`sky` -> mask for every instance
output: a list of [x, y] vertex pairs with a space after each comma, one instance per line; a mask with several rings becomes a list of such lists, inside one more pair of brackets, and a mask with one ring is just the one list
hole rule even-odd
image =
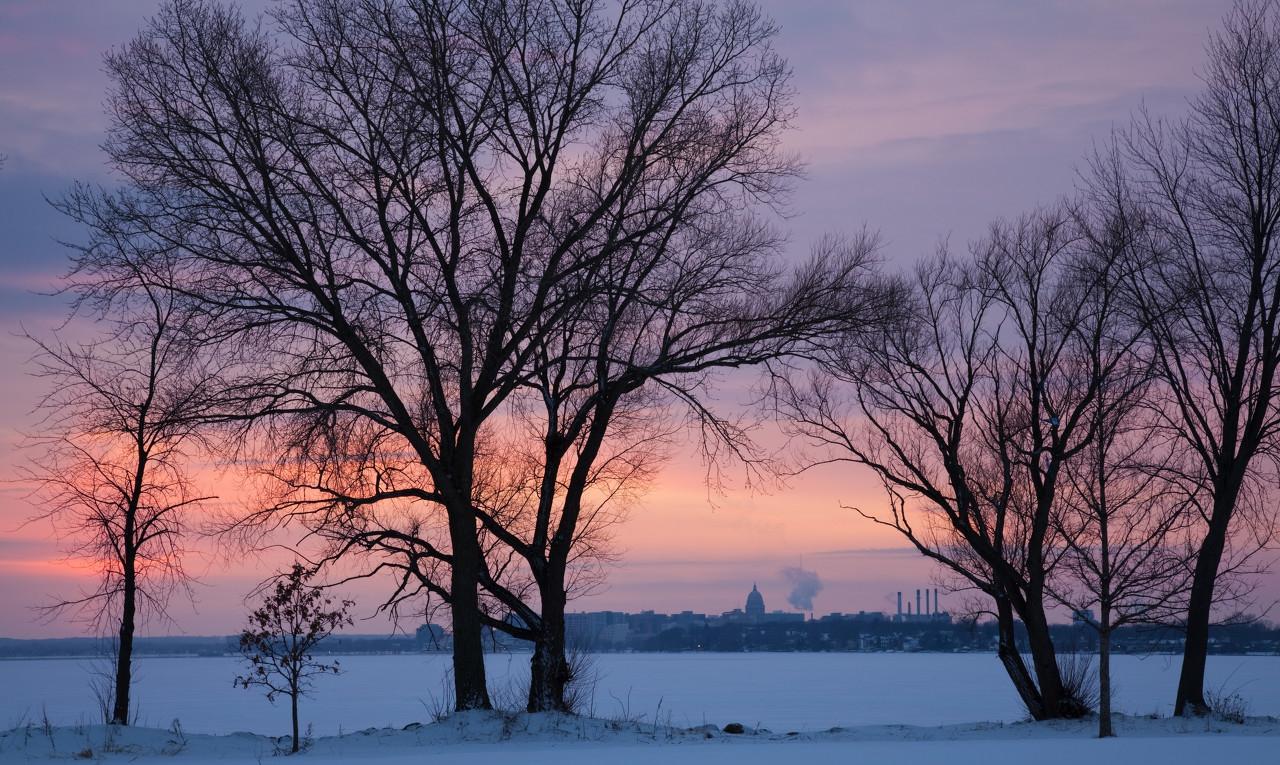
[[[946, 241], [959, 246], [979, 236], [993, 219], [1017, 214], [1071, 192], [1083, 155], [1144, 104], [1154, 113], [1177, 117], [1196, 90], [1205, 37], [1230, 5], [1222, 0], [767, 0], [761, 5], [781, 26], [777, 46], [793, 67], [799, 116], [786, 144], [804, 158], [808, 172], [791, 199], [789, 253], [799, 258], [822, 234], [870, 228], [881, 231], [888, 268], [902, 267]], [[696, 460], [678, 453], [616, 533], [617, 563], [609, 569], [607, 585], [572, 606], [581, 609], [721, 612], [739, 606], [757, 582], [770, 609], [786, 607], [785, 566], [815, 570], [825, 585], [814, 602], [817, 612], [893, 609], [894, 592], [931, 585], [932, 570], [897, 538], [859, 518], [851, 506], [876, 510], [885, 504], [874, 480], [859, 468], [836, 466], [808, 473], [767, 491], [737, 487], [710, 493]], [[0, 0], [0, 153], [9, 157], [0, 176], [0, 478], [11, 478], [24, 457], [17, 447], [31, 426], [41, 387], [30, 376], [30, 346], [16, 333], [48, 331], [64, 315], [60, 300], [39, 294], [54, 288], [67, 260], [60, 242], [78, 235], [46, 202], [76, 181], [111, 182], [99, 145], [105, 134], [103, 52], [128, 40], [159, 4], [154, 0]], [[0, 483], [0, 637], [75, 635], [85, 627], [68, 619], [42, 622], [31, 607], [77, 592], [90, 573], [61, 562], [47, 526], [21, 524], [33, 511], [18, 483]], [[192, 603], [174, 603], [169, 622], [148, 625], [151, 634], [208, 634], [234, 631], [243, 620], [245, 592], [270, 572], [272, 561], [230, 559], [211, 548], [192, 563], [201, 580]], [[385, 621], [365, 622], [366, 631], [384, 630]], [[942, 607], [958, 605], [959, 596], [943, 596]], [[363, 612], [378, 591], [366, 587]], [[1272, 574], [1263, 591], [1278, 589]]]

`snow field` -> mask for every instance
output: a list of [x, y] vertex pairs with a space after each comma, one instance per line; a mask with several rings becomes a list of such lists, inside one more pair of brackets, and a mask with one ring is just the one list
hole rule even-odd
[[[595, 657], [596, 686], [590, 715], [685, 727], [736, 722], [781, 733], [867, 725], [951, 725], [978, 721], [1015, 722], [1024, 716], [995, 656], [986, 654], [858, 654], [755, 653], [749, 654], [602, 654]], [[314, 696], [301, 701], [301, 718], [317, 736], [430, 721], [441, 699], [447, 698], [447, 655], [341, 656], [344, 675], [318, 678]], [[288, 732], [288, 705], [270, 705], [259, 692], [233, 688], [232, 680], [242, 665], [231, 657], [210, 658], [144, 658], [138, 661], [134, 694], [140, 724], [167, 729], [176, 718], [187, 732], [221, 734], [245, 731], [268, 736]], [[94, 661], [68, 660], [0, 661], [0, 730], [49, 719], [55, 725], [89, 724], [99, 720], [89, 684]], [[1116, 709], [1134, 715], [1169, 715], [1178, 673], [1177, 656], [1115, 657]], [[1212, 656], [1208, 666], [1208, 687], [1245, 697], [1249, 714], [1280, 716], [1280, 656]], [[489, 656], [490, 685], [498, 704], [521, 707], [528, 657], [521, 653]]]
[[[1117, 720], [1119, 738], [1102, 741], [1093, 738], [1093, 721], [945, 726], [869, 726], [793, 735], [754, 730], [734, 737], [708, 726], [689, 729], [553, 715], [464, 713], [430, 725], [414, 725], [404, 730], [376, 729], [317, 739], [300, 756], [308, 763], [374, 762], [395, 765], [427, 762], [486, 763], [510, 759], [533, 764], [587, 765], [597, 763], [734, 763], [744, 765], [853, 762], [963, 765], [999, 762], [1034, 762], [1038, 765], [1159, 762], [1168, 765], [1211, 762], [1272, 763], [1280, 744], [1280, 719], [1253, 718], [1241, 726], [1214, 721], [1123, 717]], [[0, 763], [83, 759], [95, 761], [195, 765], [262, 762], [287, 751], [288, 740], [242, 733], [220, 736], [189, 734], [177, 729], [96, 726], [44, 727], [31, 725], [0, 733]]]

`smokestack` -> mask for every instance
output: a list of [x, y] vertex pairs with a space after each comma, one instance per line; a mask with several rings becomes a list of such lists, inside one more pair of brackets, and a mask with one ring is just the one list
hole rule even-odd
[[903, 606], [902, 597], [902, 592], [898, 590], [897, 595], [897, 615], [900, 617], [902, 614], [902, 604]]
[[912, 607], [910, 602], [908, 600], [907, 609], [907, 615], [908, 617], [912, 615], [912, 611], [911, 609]]
[[934, 587], [934, 599], [933, 603], [934, 609], [934, 613], [941, 613], [939, 608], [938, 601], [938, 589]]
[[919, 615], [922, 613], [921, 608], [921, 590], [916, 588], [916, 614]]

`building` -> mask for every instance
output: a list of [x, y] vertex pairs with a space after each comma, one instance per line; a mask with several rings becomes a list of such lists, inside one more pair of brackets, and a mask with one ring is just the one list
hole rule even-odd
[[755, 583], [746, 599], [745, 608], [724, 612], [713, 622], [719, 624], [727, 624], [742, 623], [756, 625], [783, 622], [793, 622], [798, 623], [806, 621], [803, 613], [775, 610], [771, 612], [766, 612], [763, 597]]
[[1095, 613], [1092, 609], [1075, 609], [1072, 614], [1072, 625], [1077, 627], [1086, 626], [1094, 626], [1098, 624]]
[[763, 621], [765, 614], [765, 607], [762, 594], [758, 590], [757, 586], [754, 582], [751, 592], [747, 596], [744, 612], [747, 620], [756, 623]]
[[596, 649], [614, 648], [626, 643], [629, 636], [628, 614], [614, 611], [588, 612], [566, 613], [565, 618], [566, 636], [571, 644], [581, 648]]
[[932, 604], [930, 600], [930, 588], [915, 589], [915, 606], [913, 611], [911, 602], [907, 601], [905, 614], [903, 610], [903, 595], [901, 591], [897, 592], [897, 611], [892, 620], [896, 623], [918, 623], [937, 622], [950, 623], [951, 619], [950, 614], [940, 610], [938, 603], [938, 588], [932, 588]]

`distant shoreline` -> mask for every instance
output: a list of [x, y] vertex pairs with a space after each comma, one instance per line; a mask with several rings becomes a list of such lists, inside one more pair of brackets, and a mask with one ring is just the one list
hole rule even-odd
[[[995, 651], [942, 651], [928, 650], [906, 651], [869, 651], [837, 650], [815, 651], [793, 650], [713, 651], [632, 651], [604, 650], [589, 652], [598, 655], [670, 655], [674, 656], [689, 655], [726, 656], [795, 654], [818, 655], [997, 655]], [[41, 661], [61, 661], [110, 659], [109, 655], [98, 653], [78, 654], [24, 655], [0, 655], [0, 662]], [[450, 656], [450, 651], [393, 652], [389, 651], [338, 651], [322, 655], [341, 657], [379, 657]], [[134, 653], [134, 659], [235, 659], [240, 657], [235, 653], [165, 653]], [[1210, 656], [1239, 657], [1280, 657], [1280, 652], [1225, 652], [1210, 652]], [[1152, 657], [1161, 656], [1178, 657], [1182, 655], [1181, 651], [1118, 652], [1112, 655]], [[524, 650], [486, 652], [486, 656], [530, 656], [532, 651]], [[1084, 655], [1096, 655], [1096, 652], [1080, 652]]]

